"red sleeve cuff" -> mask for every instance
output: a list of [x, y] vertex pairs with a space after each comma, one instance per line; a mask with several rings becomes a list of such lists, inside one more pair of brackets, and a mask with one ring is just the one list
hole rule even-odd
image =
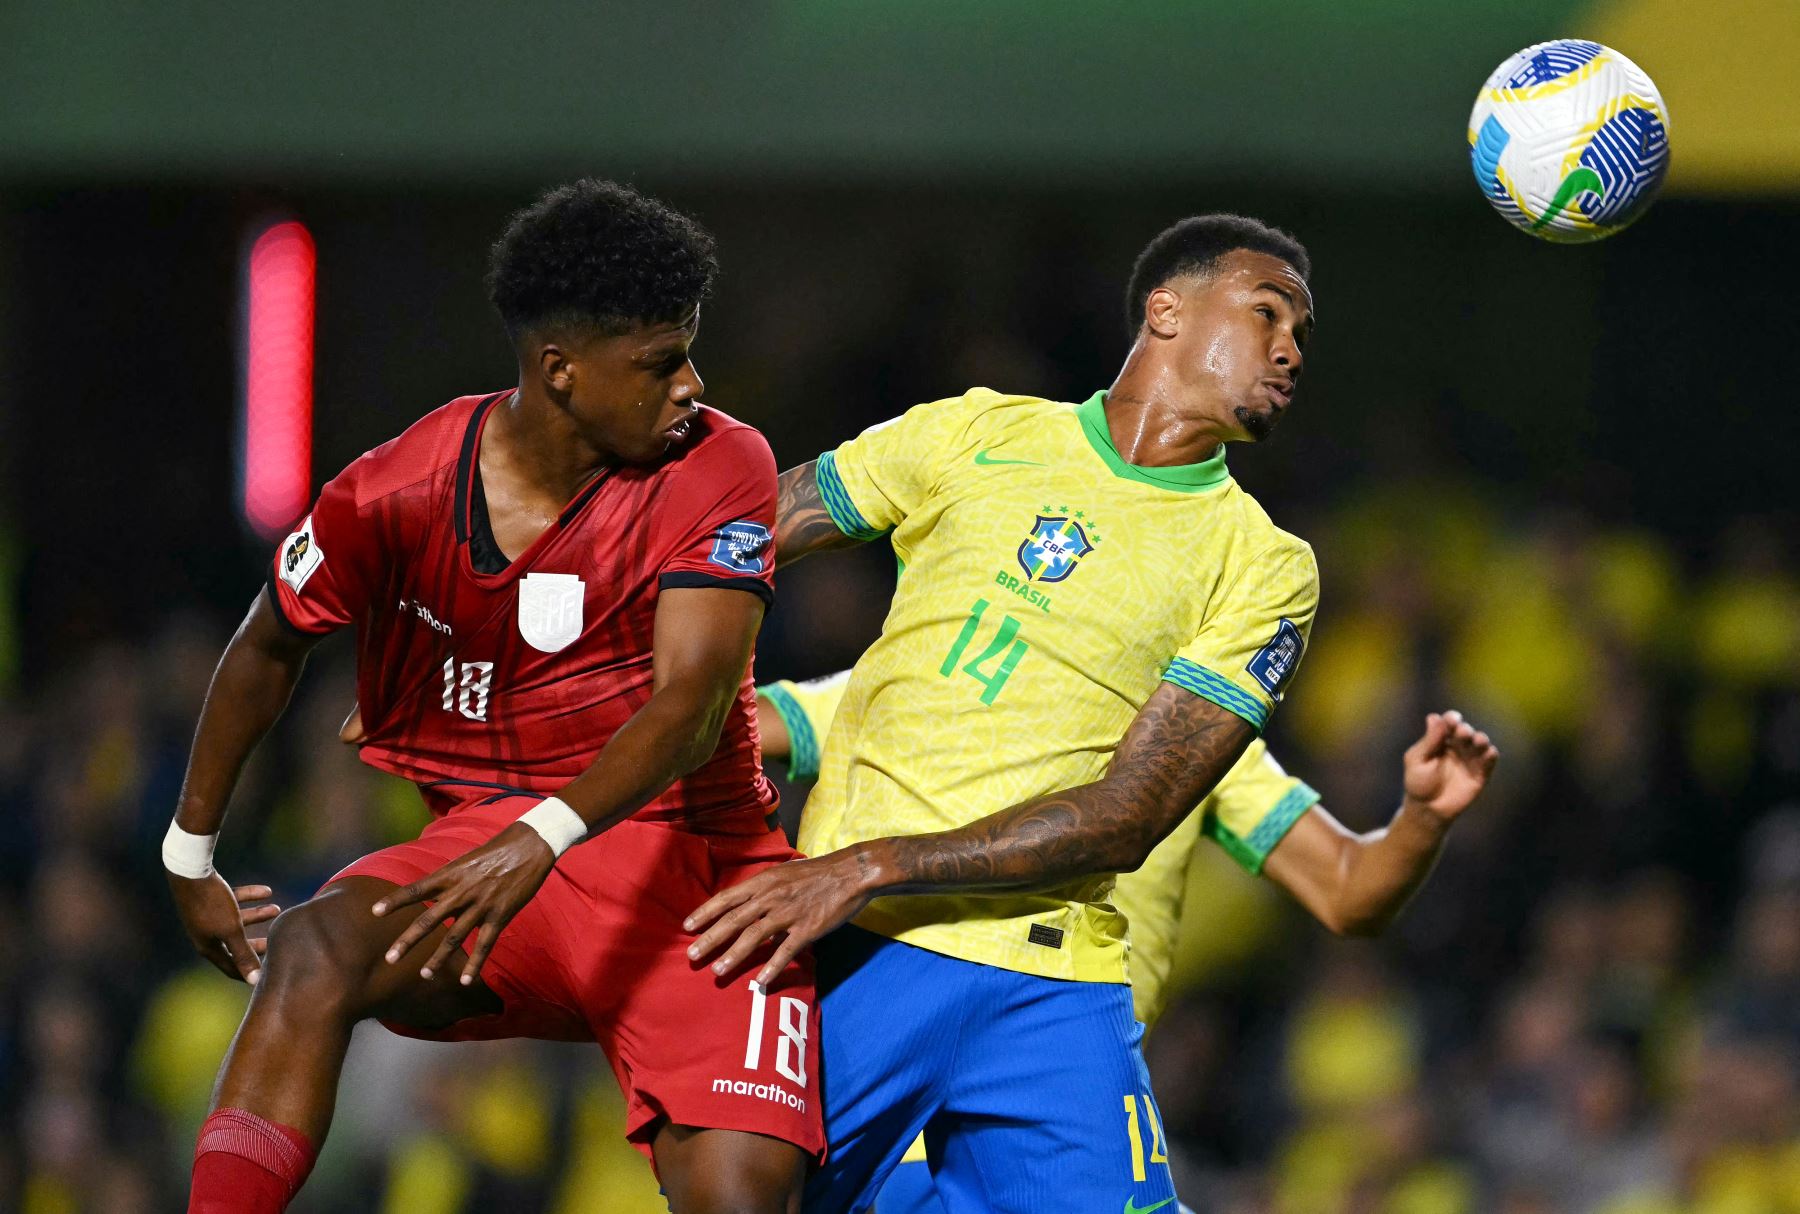
[[740, 590], [752, 593], [763, 599], [766, 609], [774, 606], [774, 591], [769, 583], [757, 577], [730, 577], [692, 571], [677, 571], [661, 574], [658, 584], [660, 588], [681, 588], [716, 587]]

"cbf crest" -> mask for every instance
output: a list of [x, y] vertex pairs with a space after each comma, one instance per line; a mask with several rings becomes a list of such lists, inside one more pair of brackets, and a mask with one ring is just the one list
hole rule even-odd
[[1081, 519], [1081, 514], [1038, 514], [1031, 534], [1019, 547], [1017, 558], [1029, 581], [1037, 583], [1053, 583], [1065, 580], [1072, 574], [1082, 558], [1094, 549], [1097, 537], [1091, 538]]
[[532, 572], [519, 584], [518, 625], [523, 640], [541, 652], [554, 653], [570, 645], [582, 632], [585, 585], [577, 575]]

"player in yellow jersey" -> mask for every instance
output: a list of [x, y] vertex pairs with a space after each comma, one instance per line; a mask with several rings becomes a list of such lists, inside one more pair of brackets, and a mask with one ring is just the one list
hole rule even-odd
[[[1135, 1016], [1146, 1025], [1153, 1025], [1163, 1011], [1189, 863], [1202, 837], [1211, 840], [1252, 876], [1262, 873], [1266, 864], [1282, 872], [1283, 862], [1272, 859], [1293, 828], [1314, 806], [1321, 823], [1343, 838], [1361, 838], [1343, 829], [1319, 804], [1321, 795], [1303, 781], [1287, 773], [1260, 739], [1253, 742], [1219, 784], [1151, 853], [1140, 868], [1120, 875], [1110, 900], [1128, 923], [1130, 936], [1128, 967]], [[818, 778], [821, 752], [850, 677], [847, 671], [805, 682], [781, 680], [757, 688], [757, 718], [765, 762], [785, 760], [790, 781], [812, 781]], [[1363, 930], [1377, 925], [1351, 922], [1322, 908], [1322, 919], [1336, 931]]]
[[[690, 956], [727, 977], [775, 939], [758, 984], [816, 940], [829, 1157], [807, 1185], [808, 1210], [864, 1210], [910, 1141], [923, 1130], [939, 1194], [951, 1211], [1150, 1211], [1174, 1204], [1126, 981], [1126, 926], [1108, 899], [1115, 873], [1134, 869], [1227, 772], [1257, 736], [1301, 658], [1317, 600], [1311, 549], [1278, 528], [1226, 471], [1222, 444], [1266, 437], [1291, 401], [1313, 319], [1306, 254], [1292, 237], [1235, 215], [1186, 219], [1158, 236], [1139, 258], [1127, 296], [1135, 343], [1112, 388], [1078, 405], [981, 390], [918, 407], [781, 476], [777, 562], [889, 534], [903, 567], [882, 634], [853, 670], [801, 833], [806, 859], [774, 868], [695, 908]], [[1437, 794], [1483, 778], [1492, 754], [1484, 734], [1439, 722], [1448, 733], [1440, 788], [1404, 807], [1362, 865], [1385, 898], [1400, 902], [1427, 872], [1445, 833]]]
[[[1364, 934], [1386, 925], [1370, 911], [1399, 909], [1392, 901], [1376, 909], [1359, 902], [1352, 877], [1361, 848], [1378, 845], [1383, 832], [1355, 834], [1345, 830], [1320, 802], [1319, 793], [1283, 769], [1260, 740], [1254, 742], [1218, 785], [1154, 850], [1138, 870], [1120, 875], [1111, 901], [1128, 922], [1131, 942], [1129, 968], [1135, 1014], [1146, 1028], [1153, 1027], [1163, 1011], [1190, 863], [1202, 837], [1212, 839], [1252, 876], [1265, 872], [1296, 895], [1314, 894], [1313, 912], [1335, 932]], [[822, 749], [848, 682], [849, 671], [803, 682], [781, 680], [757, 688], [757, 718], [765, 762], [785, 759], [790, 781], [816, 780]], [[943, 1214], [929, 1172], [923, 1136], [914, 1140], [879, 1195], [875, 1214]], [[1402, 757], [1406, 787], [1415, 788], [1435, 778], [1429, 769], [1450, 733], [1441, 723], [1428, 719], [1426, 735]], [[1452, 815], [1467, 806], [1446, 801], [1443, 811]], [[1336, 895], [1325, 902], [1316, 897], [1322, 890]], [[1472, 797], [1479, 786], [1471, 782], [1464, 786]]]

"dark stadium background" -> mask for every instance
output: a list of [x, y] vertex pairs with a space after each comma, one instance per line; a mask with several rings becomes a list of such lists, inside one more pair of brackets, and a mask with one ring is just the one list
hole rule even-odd
[[[1800, 12], [1787, 0], [1462, 3], [1100, 5], [776, 0], [738, 5], [541, 3], [528, 12], [339, 3], [263, 11], [93, 2], [0, 10], [0, 1019], [0, 1209], [42, 1214], [179, 1209], [188, 1150], [242, 992], [191, 959], [163, 894], [156, 856], [209, 666], [258, 585], [267, 548], [239, 523], [234, 490], [241, 242], [270, 216], [304, 221], [319, 250], [314, 484], [450, 396], [506, 386], [513, 368], [481, 286], [485, 248], [509, 212], [545, 185], [583, 172], [625, 178], [698, 215], [720, 238], [724, 271], [695, 352], [710, 402], [762, 427], [786, 467], [907, 406], [979, 384], [1078, 400], [1109, 382], [1126, 347], [1120, 298], [1135, 250], [1173, 217], [1230, 208], [1291, 228], [1312, 250], [1319, 321], [1298, 406], [1271, 442], [1231, 453], [1234, 474], [1320, 554], [1325, 596], [1307, 666], [1269, 735], [1275, 752], [1356, 827], [1377, 826], [1397, 802], [1398, 755], [1428, 708], [1458, 706], [1492, 730], [1506, 754], [1495, 786], [1458, 827], [1437, 876], [1386, 941], [1337, 942], [1215, 853], [1195, 864], [1175, 1004], [1148, 1046], [1180, 1186], [1198, 1210], [1254, 1214], [1793, 1214], [1800, 1206], [1800, 406], [1790, 379], [1800, 262]], [[336, 1129], [297, 1212], [657, 1209], [643, 1166], [616, 1141], [617, 1102], [597, 1052], [532, 1046], [424, 1047], [372, 1032], [360, 1039]], [[1566, 33], [1600, 38], [1633, 56], [1661, 85], [1674, 119], [1669, 193], [1633, 231], [1593, 248], [1542, 246], [1493, 216], [1467, 179], [1462, 123], [1480, 79], [1518, 46]], [[414, 827], [417, 805], [331, 740], [348, 698], [347, 645], [329, 645], [246, 780], [221, 848], [224, 872], [302, 897], [341, 863]], [[880, 625], [892, 560], [874, 549], [785, 571], [757, 659], [762, 676], [821, 674], [849, 664]]]

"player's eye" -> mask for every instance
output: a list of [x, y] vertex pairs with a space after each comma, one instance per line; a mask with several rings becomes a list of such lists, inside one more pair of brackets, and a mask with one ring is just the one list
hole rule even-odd
[[1257, 305], [1255, 311], [1260, 315], [1271, 321], [1275, 321], [1275, 314], [1272, 308], [1267, 305]]

